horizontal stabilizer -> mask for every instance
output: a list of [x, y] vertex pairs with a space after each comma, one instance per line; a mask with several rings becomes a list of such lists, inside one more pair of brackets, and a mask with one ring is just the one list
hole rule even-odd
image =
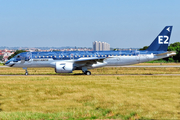
[[155, 55], [158, 56], [164, 56], [165, 55], [172, 56], [176, 55], [176, 52], [174, 51], [167, 51], [167, 52]]

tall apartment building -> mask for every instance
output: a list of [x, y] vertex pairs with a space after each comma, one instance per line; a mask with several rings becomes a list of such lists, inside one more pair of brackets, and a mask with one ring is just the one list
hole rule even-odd
[[110, 44], [109, 44], [105, 42], [98, 41], [94, 41], [93, 44], [93, 50], [96, 51], [109, 51], [110, 49]]

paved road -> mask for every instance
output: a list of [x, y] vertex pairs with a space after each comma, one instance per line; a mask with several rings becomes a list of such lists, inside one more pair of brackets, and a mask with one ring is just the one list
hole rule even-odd
[[127, 66], [105, 66], [108, 67], [180, 67], [180, 65], [161, 65], [149, 66], [151, 65], [147, 66], [135, 65], [131, 65]]
[[[135, 65], [131, 65], [127, 66], [105, 66], [108, 67], [180, 67], [180, 65], [162, 65], [150, 66], [151, 65], [147, 66]], [[9, 66], [0, 66], [0, 68], [7, 68]]]
[[4, 68], [9, 66], [0, 66], [0, 68]]
[[[180, 76], [180, 74], [129, 74], [125, 75], [121, 74], [111, 74], [113, 75], [107, 74], [98, 74], [96, 75], [90, 75], [93, 76]], [[28, 78], [28, 76], [40, 76], [38, 77], [45, 76], [81, 76], [79, 75], [87, 76], [83, 74], [77, 74], [71, 75], [73, 74], [69, 75], [27, 75]], [[0, 77], [3, 76], [26, 76], [26, 75], [4, 75], [0, 75]]]

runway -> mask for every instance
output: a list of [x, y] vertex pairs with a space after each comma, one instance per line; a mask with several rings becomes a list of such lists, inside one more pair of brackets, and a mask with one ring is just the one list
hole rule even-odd
[[0, 66], [0, 68], [5, 68], [9, 66], [7, 66]]
[[149, 65], [144, 66], [142, 65], [143, 66], [139, 65], [130, 65], [128, 66], [105, 66], [108, 67], [141, 67], [139, 68], [144, 67], [149, 67], [147, 68], [156, 67], [180, 67], [180, 65], [176, 65], [178, 66], [174, 65], [157, 65], [149, 66], [151, 65], [147, 66]]
[[[95, 74], [93, 75], [89, 75], [90, 76], [180, 76], [180, 74]], [[23, 76], [28, 77], [37, 76], [35, 77], [47, 76], [45, 77], [50, 76], [48, 77], [54, 76], [52, 77], [59, 76], [87, 76], [87, 75], [81, 74], [70, 74], [68, 75], [26, 75], [28, 76], [24, 75], [0, 75], [0, 77], [7, 76], [19, 76], [23, 77]]]
[[[130, 65], [128, 66], [104, 66], [107, 67], [149, 67], [147, 68], [154, 67], [180, 67], [180, 65], [152, 65], [154, 66], [148, 65]], [[4, 66], [0, 66], [0, 68], [10, 68], [12, 67]]]

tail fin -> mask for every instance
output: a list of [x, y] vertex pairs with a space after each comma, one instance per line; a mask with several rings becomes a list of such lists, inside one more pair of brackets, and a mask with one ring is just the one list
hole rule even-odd
[[166, 26], [156, 38], [146, 50], [151, 51], [167, 51], [170, 39], [172, 28], [172, 26]]

